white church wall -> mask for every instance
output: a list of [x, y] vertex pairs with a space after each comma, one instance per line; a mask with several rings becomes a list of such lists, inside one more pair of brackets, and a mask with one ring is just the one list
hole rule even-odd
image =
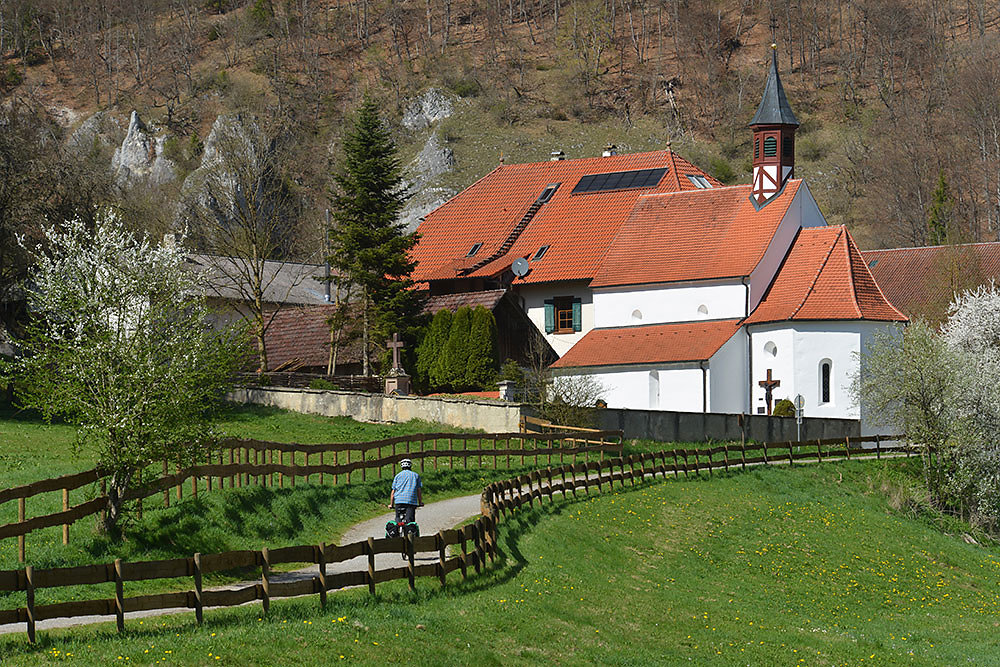
[[[764, 404], [764, 390], [757, 383], [766, 377], [767, 368], [772, 368], [772, 378], [782, 382], [773, 392], [774, 401], [784, 398], [792, 399], [799, 393], [805, 398], [804, 415], [808, 417], [862, 419], [862, 431], [866, 430], [865, 420], [851, 394], [853, 379], [858, 367], [858, 355], [876, 331], [892, 327], [890, 323], [859, 321], [816, 321], [753, 326], [751, 330], [751, 344], [753, 359], [752, 379], [750, 386], [755, 415]], [[822, 401], [822, 363], [830, 363], [830, 401]], [[770, 352], [769, 344], [775, 346], [776, 354]]]
[[740, 318], [745, 316], [746, 290], [740, 281], [704, 281], [682, 284], [663, 284], [656, 286], [604, 288], [594, 291], [595, 326], [601, 328], [714, 319]]
[[704, 378], [701, 368], [696, 363], [659, 366], [618, 366], [559, 371], [557, 375], [588, 375], [604, 386], [604, 398], [609, 408], [643, 410], [665, 410], [685, 412], [702, 412], [704, 408], [703, 401]]
[[748, 383], [747, 336], [744, 328], [740, 328], [738, 332], [713, 355], [709, 362], [709, 400], [708, 411], [718, 413], [745, 413], [748, 405]]
[[[561, 357], [587, 333], [594, 328], [594, 302], [591, 291], [584, 282], [566, 282], [557, 284], [533, 285], [515, 285], [514, 289], [523, 299], [526, 313], [539, 332], [543, 333], [555, 352]], [[561, 297], [581, 298], [581, 331], [577, 332], [560, 334], [555, 333], [545, 334], [544, 315], [546, 300]]]
[[766, 325], [762, 327], [754, 326], [751, 331], [751, 355], [752, 363], [751, 376], [748, 385], [750, 393], [750, 413], [755, 414], [766, 414], [765, 390], [758, 385], [759, 381], [767, 379], [767, 371], [771, 370], [773, 379], [780, 381], [781, 385], [775, 388], [772, 394], [772, 405], [782, 398], [794, 398], [794, 333], [784, 325]]
[[791, 246], [798, 231], [802, 227], [826, 226], [826, 222], [806, 184], [801, 182], [795, 196], [788, 208], [761, 260], [752, 272], [750, 278], [750, 313], [756, 308], [774, 279]]

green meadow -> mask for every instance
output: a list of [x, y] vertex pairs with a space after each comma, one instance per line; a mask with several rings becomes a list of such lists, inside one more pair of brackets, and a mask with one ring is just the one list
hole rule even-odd
[[23, 634], [0, 637], [0, 656], [10, 665], [68, 661], [80, 664], [292, 664], [405, 662], [415, 664], [622, 664], [885, 665], [1000, 664], [1000, 558], [995, 547], [965, 543], [957, 526], [899, 499], [920, 473], [912, 459], [758, 469], [700, 478], [659, 480], [527, 509], [500, 525], [500, 556], [495, 566], [465, 581], [454, 572], [443, 590], [434, 579], [419, 579], [414, 594], [401, 582], [380, 585], [374, 600], [364, 589], [332, 594], [325, 610], [314, 597], [274, 601], [266, 618], [257, 605], [208, 612], [201, 628], [190, 613], [130, 622], [121, 637], [108, 625], [40, 633], [39, 644], [30, 647]]

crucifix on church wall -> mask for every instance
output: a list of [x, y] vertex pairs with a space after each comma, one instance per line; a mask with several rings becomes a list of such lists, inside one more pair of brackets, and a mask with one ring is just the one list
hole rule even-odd
[[765, 399], [767, 411], [767, 415], [772, 415], [772, 393], [774, 388], [780, 386], [780, 381], [772, 379], [772, 369], [767, 369], [767, 375], [766, 380], [759, 381], [758, 384], [765, 389]]

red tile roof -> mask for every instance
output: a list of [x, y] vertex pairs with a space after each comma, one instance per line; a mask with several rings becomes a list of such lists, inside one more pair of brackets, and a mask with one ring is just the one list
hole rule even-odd
[[920, 318], [937, 325], [946, 319], [948, 307], [956, 293], [1000, 278], [1000, 242], [861, 251], [863, 258], [888, 300], [911, 318]]
[[[721, 184], [672, 152], [660, 151], [606, 157], [501, 165], [428, 215], [418, 229], [420, 240], [412, 254], [418, 265], [412, 277], [419, 282], [456, 278], [461, 271], [500, 252], [505, 241], [548, 184], [562, 183], [549, 201], [540, 207], [511, 246], [496, 259], [466, 275], [482, 277], [492, 276], [506, 269], [517, 257], [531, 257], [544, 245], [551, 246], [543, 259], [531, 262], [531, 271], [522, 281], [527, 283], [592, 278], [604, 255], [641, 194], [698, 189], [687, 178], [688, 173], [704, 176], [715, 187]], [[655, 187], [572, 194], [573, 188], [583, 175], [665, 167], [669, 170]], [[476, 242], [484, 244], [472, 258], [466, 256]]]
[[708, 360], [737, 332], [742, 322], [737, 319], [723, 320], [649, 325], [596, 329], [591, 330], [562, 357], [551, 366], [555, 368], [588, 367], [614, 365], [689, 362]]
[[844, 226], [801, 229], [774, 281], [759, 306], [746, 320], [747, 324], [793, 320], [853, 320], [904, 321], [908, 319], [887, 300], [872, 276], [864, 260]]
[[[334, 313], [335, 305], [291, 307], [278, 310], [265, 334], [265, 341], [269, 370], [273, 370], [289, 362], [294, 367], [327, 367], [330, 350], [330, 330], [327, 320]], [[361, 343], [357, 336], [343, 335], [350, 341], [340, 344], [338, 351], [338, 364], [361, 361]]]
[[789, 182], [781, 193], [760, 210], [756, 210], [749, 197], [750, 185], [645, 196], [640, 198], [611, 245], [601, 266], [590, 285], [594, 287], [748, 276], [761, 260], [802, 181], [794, 180]]

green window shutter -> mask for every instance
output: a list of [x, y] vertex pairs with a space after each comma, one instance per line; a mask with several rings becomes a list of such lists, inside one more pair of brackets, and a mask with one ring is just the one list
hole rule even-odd
[[757, 137], [754, 140], [754, 157], [755, 159], [759, 157], [760, 147], [760, 139], [761, 138]]
[[546, 300], [544, 306], [544, 321], [545, 333], [553, 333], [555, 329], [555, 311], [554, 302], [551, 300]]
[[574, 299], [572, 306], [572, 318], [573, 328], [574, 332], [582, 330], [582, 305], [580, 299]]

